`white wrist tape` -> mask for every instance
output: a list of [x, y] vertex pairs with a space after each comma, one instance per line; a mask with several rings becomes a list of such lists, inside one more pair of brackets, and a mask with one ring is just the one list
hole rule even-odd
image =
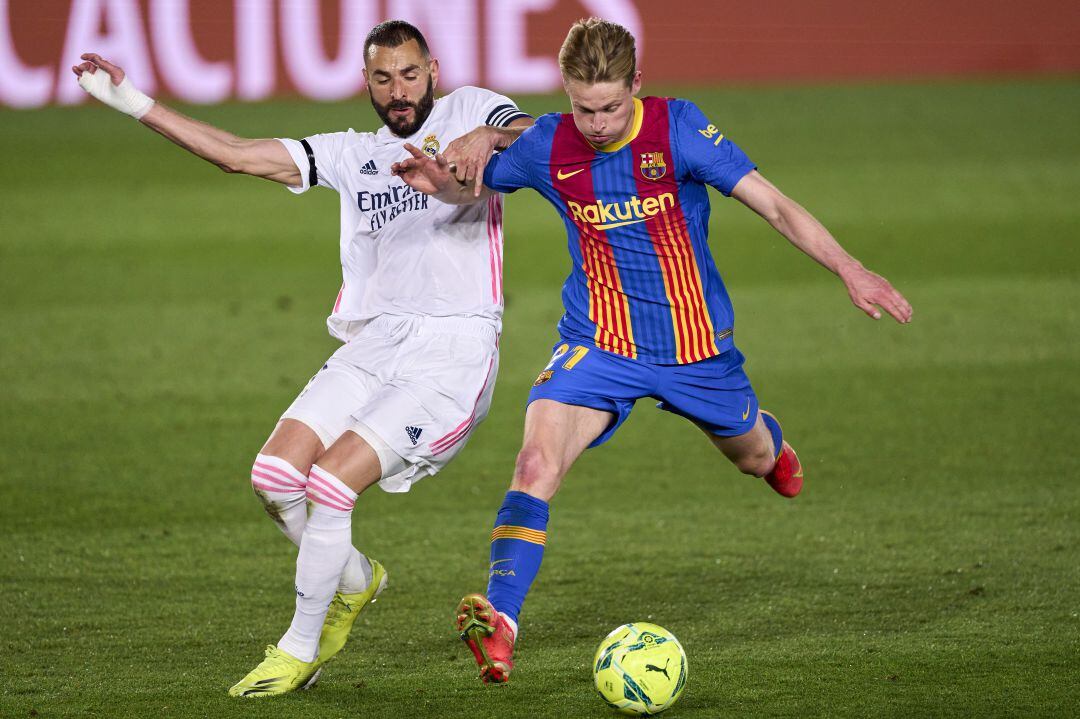
[[143, 117], [153, 106], [154, 100], [135, 88], [127, 76], [118, 86], [113, 84], [108, 73], [100, 68], [93, 73], [87, 72], [81, 73], [78, 79], [79, 85], [89, 94], [105, 104], [136, 119]]

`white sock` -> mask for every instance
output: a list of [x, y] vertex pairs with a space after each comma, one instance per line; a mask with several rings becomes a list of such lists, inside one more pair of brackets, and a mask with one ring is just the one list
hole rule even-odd
[[518, 626], [517, 622], [504, 613], [500, 612], [500, 614], [509, 626], [511, 628], [514, 639], [516, 640], [518, 633]]
[[278, 643], [278, 647], [302, 661], [312, 662], [317, 656], [319, 638], [327, 610], [353, 549], [351, 545], [351, 515], [357, 494], [333, 475], [314, 464], [309, 475], [306, 495], [311, 504], [311, 511], [306, 523], [298, 553], [295, 585], [296, 593], [296, 608], [290, 628]]
[[299, 545], [307, 519], [306, 496], [307, 477], [285, 460], [271, 455], [258, 454], [251, 471], [251, 483], [258, 497], [263, 503], [267, 513], [275, 522], [282, 531], [294, 544]]
[[354, 594], [363, 592], [370, 586], [373, 576], [373, 569], [369, 559], [353, 547], [352, 552], [346, 564], [338, 585], [338, 591], [344, 594]]
[[[308, 477], [283, 459], [270, 455], [258, 454], [252, 467], [251, 478], [252, 485], [269, 515], [288, 538], [296, 545], [300, 545], [308, 515], [306, 493]], [[348, 595], [365, 591], [372, 580], [372, 568], [369, 560], [353, 547], [337, 590]]]

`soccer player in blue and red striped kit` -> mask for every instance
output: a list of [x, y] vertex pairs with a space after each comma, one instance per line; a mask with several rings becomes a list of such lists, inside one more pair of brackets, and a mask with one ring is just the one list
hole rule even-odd
[[584, 450], [606, 442], [626, 418], [638, 398], [655, 397], [660, 408], [688, 418], [744, 473], [763, 478], [779, 494], [792, 498], [802, 489], [803, 470], [777, 419], [760, 408], [734, 340], [734, 312], [706, 240], [710, 210], [707, 184], [747, 205], [802, 251], [840, 277], [853, 303], [876, 320], [883, 310], [903, 324], [911, 320], [911, 305], [890, 283], [853, 259], [812, 215], [766, 180], [741, 150], [689, 100], [637, 96], [641, 83], [632, 34], [617, 24], [593, 18], [572, 25], [558, 58], [572, 113], [546, 115], [485, 167], [482, 191], [457, 181], [444, 157], [429, 158], [406, 145], [413, 156], [393, 168], [412, 186], [447, 202], [470, 203], [490, 194], [530, 187], [541, 193], [561, 214], [568, 236], [573, 268], [562, 293], [565, 309], [553, 355], [534, 383], [526, 414], [524, 438], [509, 491], [497, 515], [491, 542], [488, 594], [467, 594], [457, 609], [458, 630], [474, 654], [485, 682], [504, 682], [509, 677], [520, 609], [543, 558], [550, 501], [568, 470]]

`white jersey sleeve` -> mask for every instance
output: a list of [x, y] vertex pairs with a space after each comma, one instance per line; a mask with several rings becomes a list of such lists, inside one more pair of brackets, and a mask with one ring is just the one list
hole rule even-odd
[[515, 120], [522, 118], [531, 118], [530, 115], [520, 110], [510, 98], [483, 88], [468, 86], [455, 90], [454, 95], [460, 95], [469, 116], [474, 117], [477, 125], [487, 125], [497, 127], [506, 127]]
[[289, 190], [297, 194], [303, 193], [313, 186], [322, 185], [338, 191], [342, 184], [341, 169], [341, 159], [348, 132], [338, 132], [313, 135], [298, 141], [293, 139], [277, 138], [286, 148], [300, 172], [301, 186], [287, 186]]

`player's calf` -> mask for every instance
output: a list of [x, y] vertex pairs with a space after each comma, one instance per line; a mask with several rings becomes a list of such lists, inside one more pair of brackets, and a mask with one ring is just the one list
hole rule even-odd
[[296, 609], [289, 629], [278, 643], [278, 647], [299, 660], [314, 663], [318, 653], [319, 642], [328, 609], [350, 556], [355, 551], [351, 544], [352, 514], [358, 494], [338, 477], [318, 465], [313, 465], [309, 474], [307, 498], [312, 509], [306, 523], [297, 558], [295, 579]]
[[754, 427], [743, 434], [731, 437], [709, 435], [713, 442], [741, 472], [757, 477], [764, 478], [771, 488], [784, 497], [794, 497], [801, 491], [803, 481], [802, 468], [794, 451], [784, 439], [781, 427], [775, 416], [762, 409]]
[[761, 478], [766, 476], [772, 469], [775, 464], [775, 457], [770, 448], [762, 447], [759, 451], [743, 454], [737, 457], [732, 460], [735, 465], [742, 473]]

